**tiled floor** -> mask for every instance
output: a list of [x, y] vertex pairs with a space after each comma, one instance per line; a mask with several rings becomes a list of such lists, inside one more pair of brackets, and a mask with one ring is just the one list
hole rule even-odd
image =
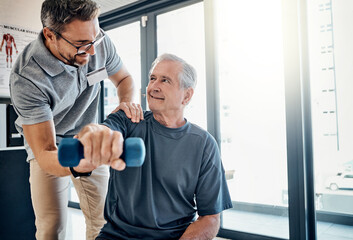
[[336, 224], [320, 222], [319, 223], [317, 228], [318, 240], [353, 240], [353, 226], [340, 225]]
[[[287, 239], [289, 238], [288, 221], [287, 217], [276, 216], [238, 211], [232, 210], [223, 215], [223, 223], [225, 228], [239, 231], [248, 232]], [[318, 240], [353, 240], [353, 226], [349, 226], [322, 222], [318, 222], [317, 229]], [[83, 215], [80, 210], [69, 208], [67, 231], [67, 235], [66, 240], [85, 240], [85, 223]], [[221, 239], [220, 237], [215, 239]]]
[[68, 215], [67, 231], [66, 236], [66, 240], [86, 240], [85, 237], [85, 221], [81, 210], [76, 209], [72, 208], [69, 208]]
[[[224, 228], [245, 232], [251, 232], [251, 233], [287, 239], [289, 238], [289, 226], [288, 217], [284, 217], [240, 211], [228, 210], [223, 216], [223, 224]], [[342, 225], [325, 222], [317, 222], [317, 240], [353, 240], [353, 226]]]

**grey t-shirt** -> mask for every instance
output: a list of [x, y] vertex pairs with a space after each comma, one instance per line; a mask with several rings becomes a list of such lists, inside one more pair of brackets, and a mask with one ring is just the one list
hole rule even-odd
[[[90, 57], [89, 63], [82, 67], [76, 67], [65, 64], [54, 56], [50, 52], [44, 45], [44, 37], [41, 32], [37, 39], [28, 45], [18, 57], [10, 76], [10, 89], [11, 99], [15, 110], [18, 115], [16, 122], [16, 128], [23, 135], [22, 124], [29, 125], [47, 121], [53, 119], [57, 136], [56, 140], [58, 144], [62, 135], [76, 135], [84, 125], [97, 121], [97, 111], [99, 98], [100, 86], [99, 82], [89, 87], [86, 75], [95, 70], [105, 67], [109, 76], [114, 74], [119, 71], [122, 65], [122, 61], [117, 54], [114, 46], [107, 35], [103, 42], [95, 48], [96, 54]], [[28, 160], [34, 159], [34, 155], [25, 140], [25, 145], [28, 155]]]
[[107, 221], [98, 236], [108, 239], [178, 239], [195, 219], [197, 211], [200, 216], [216, 214], [224, 210], [232, 207], [231, 201], [217, 144], [213, 137], [206, 131], [188, 122], [180, 128], [167, 128], [155, 120], [151, 112], [145, 112], [143, 121], [139, 123], [132, 123], [126, 116], [123, 111], [109, 115], [103, 124], [114, 130], [120, 131], [124, 137], [141, 137], [146, 145], [146, 157], [142, 167], [127, 168], [121, 172], [111, 169], [105, 209], [105, 217]]

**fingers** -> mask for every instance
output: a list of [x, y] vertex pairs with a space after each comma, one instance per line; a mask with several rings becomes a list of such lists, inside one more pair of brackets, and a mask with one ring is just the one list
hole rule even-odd
[[128, 118], [130, 118], [132, 122], [139, 123], [141, 119], [142, 121], [143, 119], [143, 111], [141, 106], [139, 105], [141, 104], [137, 104], [130, 102], [121, 102], [120, 105], [112, 112], [116, 112], [119, 110], [123, 110]]
[[92, 134], [94, 130], [89, 124], [88, 126], [84, 127], [77, 136], [78, 136], [78, 138], [84, 147], [84, 156], [87, 161], [91, 162], [92, 156], [92, 148], [93, 144], [92, 139]]
[[84, 147], [84, 156], [86, 160], [90, 162], [93, 166], [97, 167], [104, 164], [109, 164], [111, 153], [111, 140], [112, 130], [104, 126], [98, 125], [93, 125], [93, 124], [85, 127], [78, 135], [79, 139]]
[[120, 105], [114, 109], [111, 113], [111, 114], [116, 112], [120, 110]]
[[113, 160], [110, 165], [113, 169], [120, 171], [124, 170], [126, 167], [126, 163], [121, 159], [115, 159], [117, 160]]
[[111, 130], [107, 128], [102, 128], [104, 129], [100, 129], [92, 134], [91, 133], [92, 146], [91, 163], [95, 166], [97, 167], [104, 164], [109, 164], [111, 153], [111, 140], [112, 132]]
[[142, 108], [140, 104], [137, 104], [137, 107], [138, 105], [140, 116], [139, 117], [142, 121], [144, 118], [144, 116]]
[[126, 166], [125, 162], [120, 158], [123, 152], [123, 143], [124, 141], [121, 133], [115, 131], [114, 133], [113, 131], [112, 150], [112, 155], [110, 161], [110, 165], [112, 168], [117, 170], [120, 171], [124, 170]]
[[[100, 149], [100, 156], [97, 157], [100, 157], [100, 165], [105, 164], [109, 165], [112, 154], [112, 137], [114, 132], [110, 130], [107, 129], [107, 131], [103, 131], [101, 135], [102, 138], [100, 144], [101, 144]], [[99, 145], [99, 143], [96, 144]]]
[[118, 159], [119, 159], [123, 151], [123, 144], [124, 140], [122, 134], [119, 132], [115, 131], [112, 133], [112, 137], [111, 152], [112, 150], [111, 160]]
[[86, 172], [90, 172], [94, 170], [95, 169], [97, 168], [90, 163], [90, 162], [85, 159], [83, 159], [79, 162], [81, 163], [76, 167], [74, 167], [74, 169], [76, 172], [80, 172], [82, 173]]
[[119, 171], [125, 169], [126, 164], [120, 157], [123, 151], [123, 144], [124, 140], [122, 135], [120, 132], [114, 131], [105, 126], [101, 125], [94, 125], [92, 124], [85, 127], [78, 135], [79, 139], [84, 147], [84, 152], [85, 162], [87, 162], [95, 168], [103, 164], [112, 166], [115, 169]]

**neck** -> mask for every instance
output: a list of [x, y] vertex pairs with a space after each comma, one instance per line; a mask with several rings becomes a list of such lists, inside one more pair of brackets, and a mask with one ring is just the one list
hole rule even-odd
[[170, 115], [163, 113], [157, 113], [153, 112], [153, 115], [156, 120], [158, 122], [166, 127], [171, 128], [178, 128], [183, 126], [186, 122], [184, 118], [183, 113]]
[[44, 40], [44, 44], [51, 53], [51, 54], [64, 63], [70, 65], [77, 67], [78, 67], [75, 63], [74, 61], [68, 59], [59, 52], [53, 45], [49, 44], [49, 43], [45, 38]]

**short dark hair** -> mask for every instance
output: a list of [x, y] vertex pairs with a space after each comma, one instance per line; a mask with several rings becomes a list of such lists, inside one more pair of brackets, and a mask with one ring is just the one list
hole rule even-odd
[[99, 12], [99, 7], [97, 3], [91, 0], [45, 0], [42, 5], [41, 12], [41, 20], [43, 27], [47, 27], [59, 33], [63, 32], [65, 28], [65, 25], [77, 19], [83, 21], [88, 21], [93, 19], [98, 16]]

